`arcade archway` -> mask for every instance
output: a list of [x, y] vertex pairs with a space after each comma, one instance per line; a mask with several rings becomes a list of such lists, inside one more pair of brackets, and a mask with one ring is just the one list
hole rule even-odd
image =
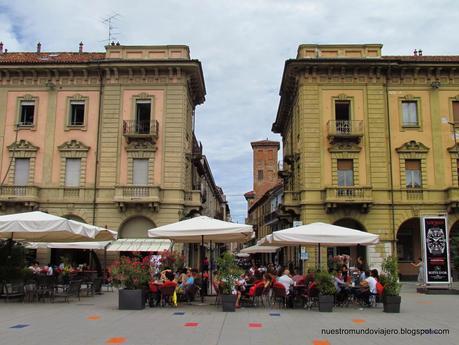
[[400, 277], [403, 280], [408, 280], [413, 281], [417, 279], [418, 273], [418, 269], [412, 266], [411, 263], [416, 261], [420, 257], [422, 256], [421, 248], [420, 227], [420, 218], [412, 218], [403, 222], [400, 226], [397, 232], [397, 253]]

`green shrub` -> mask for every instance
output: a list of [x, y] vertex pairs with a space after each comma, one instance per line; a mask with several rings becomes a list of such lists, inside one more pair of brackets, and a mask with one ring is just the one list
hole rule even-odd
[[401, 284], [399, 283], [398, 266], [398, 262], [396, 257], [389, 256], [384, 259], [382, 266], [382, 269], [385, 274], [382, 275], [382, 281], [380, 280], [381, 283], [384, 287], [384, 295], [391, 296], [397, 296], [400, 294]]
[[234, 290], [236, 280], [241, 276], [244, 272], [236, 263], [233, 255], [229, 252], [225, 252], [221, 257], [216, 259], [218, 271], [218, 276], [220, 280], [220, 285], [223, 294], [227, 295], [232, 294], [233, 288]]
[[321, 295], [334, 295], [336, 292], [336, 288], [334, 284], [334, 279], [333, 275], [325, 271], [321, 271], [323, 272], [318, 272], [315, 274], [315, 278], [314, 278], [317, 284], [317, 287]]

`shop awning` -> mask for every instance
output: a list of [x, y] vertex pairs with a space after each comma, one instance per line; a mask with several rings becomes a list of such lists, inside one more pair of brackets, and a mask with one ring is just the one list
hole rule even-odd
[[156, 239], [119, 239], [113, 242], [107, 249], [107, 251], [115, 251], [146, 252], [155, 252], [162, 251], [170, 249], [172, 243], [170, 240]]

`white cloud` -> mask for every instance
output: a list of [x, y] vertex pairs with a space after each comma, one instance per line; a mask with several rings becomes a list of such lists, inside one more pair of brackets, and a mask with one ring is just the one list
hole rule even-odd
[[[208, 94], [206, 103], [197, 109], [197, 132], [213, 169], [216, 181], [230, 196], [252, 189], [252, 166], [250, 141], [267, 138], [281, 140], [269, 130], [277, 112], [279, 86], [285, 60], [296, 56], [297, 46], [302, 43], [383, 43], [385, 55], [410, 54], [414, 48], [422, 48], [425, 54], [458, 54], [459, 4], [454, 0], [357, 0], [353, 1], [335, 0], [254, 0], [248, 1], [194, 0], [182, 1], [144, 0], [124, 1], [120, 0], [76, 1], [64, 0], [58, 1], [0, 0], [0, 38], [9, 50], [34, 50], [37, 40], [41, 41], [44, 50], [77, 50], [79, 41], [85, 42], [85, 50], [102, 51], [107, 29], [99, 20], [117, 11], [121, 15], [116, 23], [119, 41], [124, 44], [186, 44], [190, 46], [192, 57], [202, 60]], [[245, 218], [246, 207], [244, 199], [236, 195], [230, 197], [233, 217], [241, 222]]]

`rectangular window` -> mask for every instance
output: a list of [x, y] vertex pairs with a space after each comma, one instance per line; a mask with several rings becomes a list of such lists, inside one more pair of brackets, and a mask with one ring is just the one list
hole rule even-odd
[[338, 186], [352, 186], [354, 185], [353, 176], [353, 160], [351, 159], [339, 159], [338, 161], [337, 159], [338, 179]]
[[258, 170], [257, 175], [257, 179], [259, 180], [263, 180], [264, 176], [263, 175], [263, 170]]
[[402, 101], [403, 126], [408, 127], [418, 127], [419, 125], [418, 110], [418, 105], [417, 101]]
[[34, 122], [35, 110], [35, 102], [33, 101], [21, 101], [20, 104], [20, 112], [19, 125], [22, 126], [33, 126]]
[[350, 101], [335, 101], [335, 120], [338, 121], [349, 121], [351, 120], [350, 107]]
[[145, 186], [148, 185], [148, 166], [149, 160], [147, 159], [133, 159], [133, 185]]
[[83, 101], [71, 101], [70, 104], [69, 126], [83, 126], [84, 124], [85, 106], [85, 102]]
[[16, 158], [15, 161], [15, 168], [14, 185], [19, 186], [25, 186], [29, 184], [30, 161], [30, 159], [28, 158]]
[[136, 103], [136, 127], [137, 133], [142, 134], [146, 134], [150, 133], [151, 111], [151, 100], [137, 100]]
[[453, 116], [454, 126], [457, 127], [459, 127], [459, 101], [454, 101], [452, 102]]
[[81, 167], [81, 159], [79, 158], [67, 158], [66, 160], [65, 175], [65, 187], [79, 187], [80, 185]]
[[407, 188], [421, 188], [422, 184], [421, 173], [421, 164], [420, 160], [406, 160], [405, 163], [406, 185]]

